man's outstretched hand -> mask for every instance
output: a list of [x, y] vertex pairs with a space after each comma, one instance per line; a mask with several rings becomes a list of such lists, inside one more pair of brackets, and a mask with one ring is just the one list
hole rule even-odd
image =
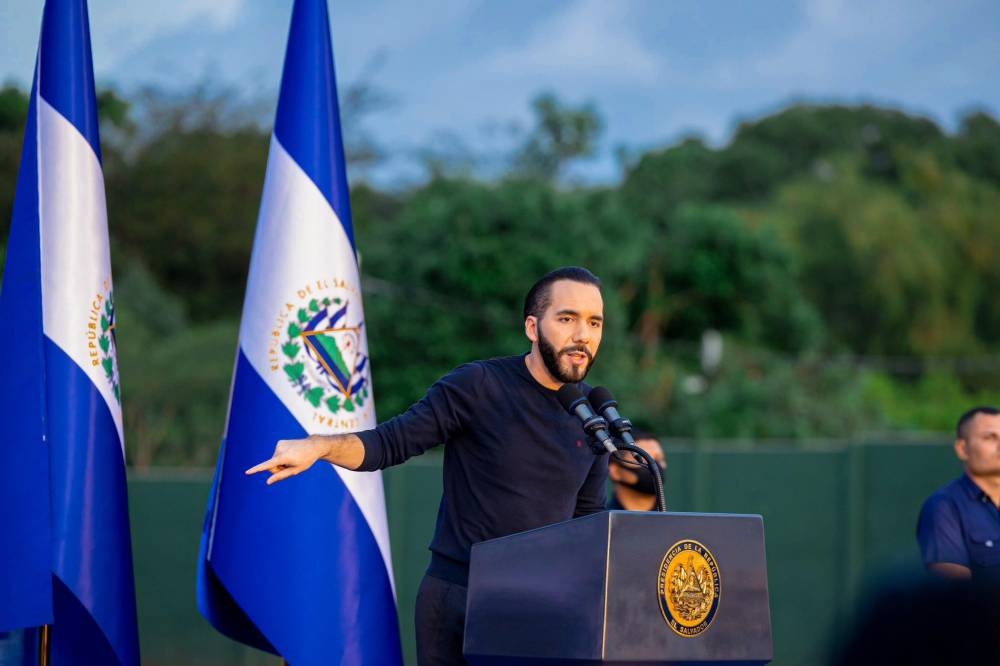
[[329, 444], [326, 437], [311, 436], [305, 439], [287, 440], [279, 440], [271, 458], [249, 469], [245, 473], [249, 475], [261, 472], [271, 472], [266, 484], [270, 485], [296, 475], [307, 470], [318, 460], [329, 452]]
[[269, 485], [304, 472], [320, 459], [350, 470], [357, 470], [364, 460], [365, 452], [361, 441], [355, 434], [340, 434], [336, 435], [312, 435], [304, 439], [279, 440], [271, 458], [245, 471], [249, 475], [267, 471], [271, 474], [266, 481]]

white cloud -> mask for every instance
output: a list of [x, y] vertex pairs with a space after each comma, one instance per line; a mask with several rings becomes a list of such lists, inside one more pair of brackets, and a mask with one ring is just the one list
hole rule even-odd
[[230, 27], [237, 21], [243, 8], [243, 0], [174, 0], [166, 2], [140, 2], [133, 0], [93, 0], [90, 4], [90, 20], [93, 43], [101, 45], [102, 49], [94, 51], [95, 69], [100, 73], [109, 71], [119, 65], [132, 53], [158, 37], [174, 32], [187, 25], [202, 24], [220, 30]]
[[338, 43], [348, 40], [357, 45], [366, 44], [374, 48], [391, 48], [395, 50], [421, 44], [435, 33], [447, 33], [454, 30], [474, 12], [483, 0], [423, 0], [419, 2], [401, 2], [390, 0], [377, 0], [359, 4], [331, 3], [330, 10], [333, 21], [333, 34]]
[[790, 33], [787, 39], [769, 45], [765, 43], [759, 55], [744, 61], [729, 61], [712, 69], [706, 78], [720, 88], [749, 88], [762, 86], [792, 92], [820, 92], [841, 88], [855, 88], [860, 80], [875, 81], [916, 52], [942, 18], [942, 5], [929, 2], [900, 3], [895, 0], [872, 0], [862, 3], [846, 0], [808, 0], [803, 7], [804, 20], [799, 29]]
[[[110, 74], [133, 54], [154, 39], [197, 23], [221, 29], [232, 26], [245, 10], [243, 0], [91, 0], [88, 4], [95, 70], [98, 76]], [[43, 2], [34, 0], [0, 0], [0, 79], [12, 78], [26, 85], [31, 79], [41, 23]]]
[[654, 85], [662, 72], [663, 64], [654, 52], [642, 44], [635, 29], [630, 24], [629, 5], [603, 0], [585, 0], [567, 6], [566, 10], [533, 27], [525, 43], [505, 50], [481, 65], [484, 73], [512, 78], [575, 79], [583, 78], [592, 83], [606, 82], [621, 85]]

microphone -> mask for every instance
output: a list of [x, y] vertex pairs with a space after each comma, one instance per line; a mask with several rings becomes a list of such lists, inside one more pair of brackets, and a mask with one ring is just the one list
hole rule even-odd
[[628, 419], [621, 416], [617, 409], [618, 404], [609, 389], [602, 387], [594, 387], [589, 395], [589, 402], [594, 412], [602, 415], [610, 425], [615, 432], [626, 444], [634, 446], [636, 441], [631, 433], [632, 425]]
[[[607, 423], [604, 418], [594, 413], [584, 396], [576, 384], [566, 383], [557, 392], [557, 398], [566, 411], [580, 419], [585, 432], [596, 439], [606, 451], [613, 453], [617, 451], [607, 427]], [[601, 454], [600, 448], [592, 447], [595, 454]]]
[[659, 466], [649, 453], [637, 446], [631, 433], [632, 425], [628, 419], [621, 416], [617, 409], [617, 403], [609, 389], [602, 387], [594, 387], [589, 394], [589, 401], [594, 410], [603, 416], [623, 442], [622, 449], [630, 452], [642, 459], [653, 476], [654, 481], [657, 509], [662, 512], [666, 510], [663, 482]]

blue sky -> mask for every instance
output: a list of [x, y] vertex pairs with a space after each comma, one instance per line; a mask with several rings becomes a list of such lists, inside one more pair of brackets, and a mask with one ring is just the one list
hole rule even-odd
[[[392, 106], [365, 119], [366, 131], [397, 152], [383, 175], [404, 180], [414, 175], [410, 151], [450, 135], [476, 151], [502, 150], [510, 136], [496, 128], [531, 125], [529, 100], [545, 89], [572, 103], [594, 102], [605, 119], [601, 156], [576, 170], [579, 178], [608, 182], [619, 175], [612, 150], [621, 144], [636, 149], [666, 145], [689, 133], [701, 134], [714, 143], [724, 142], [739, 119], [756, 117], [794, 100], [852, 103], [872, 101], [928, 116], [951, 129], [962, 112], [977, 106], [997, 115], [1000, 103], [1000, 3], [995, 0], [752, 0], [502, 0], [330, 0], [331, 24], [340, 86], [366, 76], [393, 99]], [[291, 6], [291, 0], [89, 0], [95, 64], [99, 82], [113, 83], [127, 92], [146, 83], [177, 90], [205, 81], [225, 83], [249, 98], [274, 105]], [[0, 79], [27, 83], [34, 60], [42, 0], [7, 0], [0, 4]]]

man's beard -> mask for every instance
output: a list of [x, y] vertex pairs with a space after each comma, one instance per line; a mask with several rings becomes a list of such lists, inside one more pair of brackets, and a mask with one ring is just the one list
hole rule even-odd
[[[574, 383], [582, 381], [588, 373], [594, 362], [595, 357], [585, 345], [573, 345], [562, 349], [557, 352], [554, 346], [547, 340], [539, 327], [537, 330], [539, 350], [544, 364], [550, 375], [562, 383]], [[588, 362], [585, 366], [579, 367], [571, 365], [565, 370], [559, 366], [559, 357], [570, 352], [582, 352], [587, 356]]]

